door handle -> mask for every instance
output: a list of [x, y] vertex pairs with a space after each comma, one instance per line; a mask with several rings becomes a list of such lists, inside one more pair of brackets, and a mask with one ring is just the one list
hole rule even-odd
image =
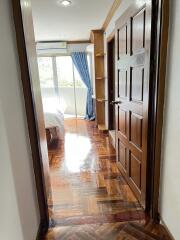
[[109, 104], [114, 105], [121, 104], [123, 102], [119, 101], [111, 101], [111, 103]]

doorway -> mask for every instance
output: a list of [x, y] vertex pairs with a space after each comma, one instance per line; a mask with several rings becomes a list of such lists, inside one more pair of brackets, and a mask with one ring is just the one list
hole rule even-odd
[[115, 145], [116, 139], [116, 128], [115, 111], [115, 107], [113, 103], [113, 102], [115, 99], [115, 35], [113, 32], [113, 34], [107, 42], [107, 63], [108, 81], [108, 126], [111, 142], [114, 148], [115, 148], [116, 144]]
[[[34, 41], [31, 37], [33, 32], [33, 27], [30, 23], [31, 28], [28, 27], [28, 18], [29, 16], [26, 11], [28, 9], [22, 9], [18, 0], [17, 5], [13, 3], [14, 5], [14, 16], [16, 28], [18, 45], [20, 60], [20, 65], [23, 66], [21, 70], [22, 72], [22, 78], [25, 98], [27, 114], [28, 122], [30, 130], [34, 133], [30, 133], [30, 137], [34, 156], [38, 158], [34, 159], [33, 157], [34, 162], [35, 170], [39, 201], [40, 206], [41, 210], [41, 220], [47, 220], [48, 214], [43, 213], [47, 211], [46, 198], [44, 195], [44, 182], [42, 166], [41, 165], [43, 161], [40, 156], [38, 146], [39, 140], [37, 132], [36, 119], [37, 112], [36, 106], [33, 105], [34, 95], [32, 94], [37, 93], [35, 88], [31, 88], [30, 77], [31, 74], [36, 73], [36, 65], [37, 64], [33, 65], [35, 59], [31, 56], [35, 56], [34, 47]], [[156, 44], [152, 48], [152, 53], [156, 53], [156, 64], [159, 68], [158, 62], [159, 64], [158, 57], [159, 57], [158, 53], [160, 49], [159, 44], [157, 37], [153, 35], [152, 37]], [[154, 93], [152, 97], [153, 102], [159, 101], [158, 97], [159, 89], [156, 85]], [[100, 153], [100, 158], [102, 161], [101, 165], [105, 167], [104, 160], [103, 150], [103, 146], [99, 146], [98, 150], [101, 154]], [[155, 81], [158, 81], [157, 74], [158, 69], [153, 69], [153, 74]], [[160, 37], [160, 32], [159, 30], [160, 26], [153, 25], [156, 33], [159, 33], [158, 37]], [[156, 124], [157, 110], [157, 108], [154, 112], [154, 119], [153, 126], [157, 125]], [[159, 15], [154, 17], [158, 20], [161, 18], [160, 10], [159, 9], [153, 9], [159, 11]], [[123, 150], [119, 152], [125, 156], [127, 152]], [[152, 138], [151, 144], [153, 145], [156, 137]], [[156, 144], [152, 147], [152, 151], [155, 152]], [[159, 110], [162, 114], [163, 110], [162, 104]], [[23, 15], [24, 27], [23, 25], [21, 17], [21, 13]], [[29, 57], [30, 65], [27, 64], [27, 57]], [[157, 130], [161, 131], [162, 123]], [[103, 184], [103, 182], [100, 175], [100, 184]], [[153, 172], [154, 174], [155, 170], [159, 172], [158, 166]], [[156, 189], [156, 196], [158, 196], [158, 189]], [[114, 177], [114, 172], [110, 178], [110, 179]], [[98, 145], [96, 140], [94, 145]], [[37, 167], [36, 159], [39, 164]], [[162, 77], [161, 81], [163, 82], [164, 78]], [[158, 208], [156, 208], [156, 213], [158, 212]], [[154, 7], [159, 6], [157, 3]], [[89, 175], [84, 179], [88, 179]], [[102, 191], [101, 186], [99, 191]], [[152, 157], [152, 164], [154, 160]], [[157, 129], [153, 132], [156, 133]], [[152, 11], [153, 13], [158, 11]], [[32, 50], [33, 54], [30, 54]], [[106, 139], [105, 135], [103, 139]], [[112, 169], [116, 170], [112, 166]], [[158, 22], [157, 20], [153, 22]], [[25, 39], [23, 38], [25, 34]], [[28, 96], [30, 100], [26, 97]], [[41, 203], [43, 199], [43, 204]], [[111, 186], [108, 187], [111, 189]], [[26, 49], [28, 50], [26, 53]], [[36, 128], [32, 127], [36, 126]], [[113, 186], [112, 189], [113, 192]], [[151, 193], [154, 194], [154, 192]]]

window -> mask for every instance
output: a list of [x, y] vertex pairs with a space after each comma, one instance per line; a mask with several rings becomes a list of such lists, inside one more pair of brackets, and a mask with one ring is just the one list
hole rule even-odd
[[[61, 57], [56, 57], [56, 68], [58, 79], [58, 83], [60, 88], [65, 87], [65, 88], [70, 87], [74, 88], [74, 80], [75, 77], [75, 87], [80, 88], [87, 88], [81, 79], [81, 78], [75, 66], [73, 66], [71, 56], [59, 56]], [[54, 88], [54, 84], [53, 77], [54, 79], [53, 68], [53, 64], [52, 57], [39, 57], [38, 60], [39, 72], [41, 88]], [[88, 66], [90, 61], [89, 58], [89, 54], [88, 57]], [[74, 72], [74, 77], [73, 79], [73, 70]]]
[[[81, 79], [81, 78], [76, 68], [76, 67], [73, 66], [73, 64], [71, 56], [62, 56], [56, 58], [57, 70], [59, 86], [61, 88], [74, 87], [74, 84], [76, 88], [87, 88]], [[73, 76], [73, 70], [74, 71], [74, 78]], [[74, 79], [75, 77], [75, 83], [74, 83]]]
[[53, 75], [53, 74], [52, 57], [39, 57], [38, 60], [39, 71], [40, 81], [41, 88], [54, 88]]
[[74, 87], [73, 70], [72, 60], [70, 56], [65, 56], [61, 57], [57, 57], [56, 59], [57, 71], [59, 87], [62, 88], [62, 87], [66, 88], [68, 87], [72, 88]]
[[[53, 105], [52, 102], [55, 99], [59, 98], [59, 107], [64, 110], [64, 116], [80, 116], [84, 117], [86, 109], [87, 89], [80, 76], [76, 68], [73, 63], [71, 56], [63, 56], [53, 57], [49, 57], [39, 57], [38, 60], [39, 71], [41, 90], [42, 97], [44, 102], [50, 101], [50, 107]], [[89, 55], [88, 57], [88, 64], [89, 62]]]

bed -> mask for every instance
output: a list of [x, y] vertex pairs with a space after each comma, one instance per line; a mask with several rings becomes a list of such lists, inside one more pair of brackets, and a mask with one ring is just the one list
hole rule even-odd
[[64, 110], [60, 103], [57, 99], [53, 98], [46, 98], [44, 99], [43, 100], [43, 108], [45, 121], [45, 125], [47, 137], [48, 144], [54, 139], [59, 139], [63, 140], [64, 138]]

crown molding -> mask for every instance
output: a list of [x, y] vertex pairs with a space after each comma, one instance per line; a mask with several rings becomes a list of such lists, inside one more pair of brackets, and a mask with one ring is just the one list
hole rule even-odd
[[109, 12], [108, 13], [108, 14], [103, 24], [102, 29], [104, 32], [106, 30], [111, 20], [114, 15], [114, 14], [120, 5], [122, 1], [123, 0], [114, 0], [113, 4]]

